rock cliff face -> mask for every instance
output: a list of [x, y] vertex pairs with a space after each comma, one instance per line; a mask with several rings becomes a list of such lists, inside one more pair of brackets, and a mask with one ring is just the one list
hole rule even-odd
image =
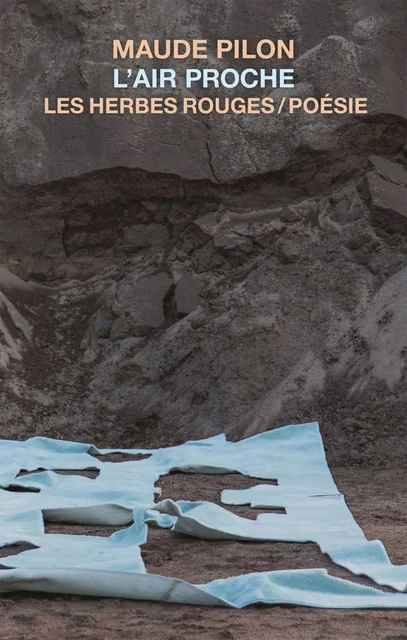
[[[383, 463], [404, 455], [406, 441], [407, 311], [406, 123], [403, 113], [404, 3], [396, 1], [324, 2], [320, 0], [246, 3], [236, 2], [92, 2], [88, 0], [5, 2], [0, 10], [2, 65], [0, 144], [1, 237], [0, 259], [5, 268], [0, 275], [0, 363], [3, 436], [21, 438], [37, 434], [111, 444], [152, 446], [223, 432], [237, 438], [288, 423], [319, 419], [331, 461]], [[40, 114], [44, 95], [110, 95], [112, 24], [117, 38], [153, 37], [164, 30], [167, 38], [230, 38], [295, 37], [298, 47], [296, 66], [302, 95], [338, 94], [369, 96], [370, 116], [293, 116], [276, 120], [266, 116], [126, 117], [46, 116]]]
[[[256, 42], [263, 38], [294, 38], [296, 43], [296, 95], [321, 97], [327, 94], [369, 97], [370, 114], [405, 115], [404, 4], [402, 0], [368, 0], [327, 2], [323, 0], [259, 0], [253, 7], [242, 1], [192, 0], [187, 3], [174, 0], [142, 0], [117, 2], [84, 0], [8, 0], [2, 7], [0, 44], [2, 88], [2, 118], [0, 133], [0, 173], [8, 184], [37, 184], [75, 176], [97, 170], [122, 166], [175, 174], [187, 179], [206, 179], [221, 183], [283, 169], [300, 159], [303, 151], [339, 153], [341, 145], [337, 134], [356, 122], [353, 118], [300, 115], [277, 118], [268, 116], [199, 116], [183, 115], [123, 117], [74, 115], [56, 116], [42, 114], [44, 97], [104, 96], [120, 95], [113, 87], [112, 37], [125, 40], [129, 38], [207, 38], [212, 45], [218, 38], [231, 37]], [[246, 68], [250, 61], [225, 58], [218, 65]], [[145, 68], [154, 67], [154, 61], [148, 60]], [[179, 70], [188, 63], [180, 61]], [[186, 95], [186, 90], [180, 88], [178, 93]]]

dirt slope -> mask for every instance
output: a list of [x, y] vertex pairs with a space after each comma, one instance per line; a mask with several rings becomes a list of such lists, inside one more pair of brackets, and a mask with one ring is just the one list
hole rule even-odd
[[[370, 154], [359, 172], [333, 186], [322, 188], [323, 172], [308, 183], [308, 196], [289, 186], [302, 175], [298, 167], [287, 173], [223, 187], [124, 170], [86, 176], [81, 179], [11, 193], [3, 240], [8, 270], [0, 277], [2, 332], [2, 434], [19, 439], [36, 434], [90, 441], [100, 445], [155, 446], [226, 432], [229, 438], [239, 438], [284, 424], [319, 420], [329, 458], [334, 463], [388, 465], [405, 461], [407, 439], [406, 396], [407, 354], [407, 230], [404, 155], [400, 152], [391, 160]], [[404, 141], [403, 125], [389, 123], [387, 138], [370, 138], [369, 146], [397, 150]], [[39, 238], [29, 235], [27, 244], [11, 214], [18, 209], [26, 221], [35, 219]], [[48, 252], [60, 242], [63, 251], [52, 258]], [[126, 199], [118, 186], [120, 179], [128, 188]]]

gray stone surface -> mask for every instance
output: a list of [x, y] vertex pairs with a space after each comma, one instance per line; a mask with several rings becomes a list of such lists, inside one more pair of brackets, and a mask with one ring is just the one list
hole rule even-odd
[[391, 232], [398, 232], [403, 234], [407, 234], [407, 188], [383, 178], [375, 172], [370, 172], [364, 180], [363, 192], [370, 202], [372, 207], [372, 216], [377, 223], [385, 229]]
[[[177, 1], [37, 0], [8, 2], [0, 8], [0, 200], [1, 212], [0, 260], [14, 275], [1, 273], [0, 336], [0, 396], [3, 437], [20, 438], [41, 435], [114, 445], [154, 447], [224, 432], [233, 439], [285, 424], [319, 419], [331, 463], [405, 464], [407, 340], [405, 303], [407, 252], [403, 206], [406, 159], [404, 105], [405, 2], [401, 0], [293, 0], [245, 2]], [[367, 117], [297, 114], [293, 116], [94, 117], [40, 115], [43, 97], [62, 95], [112, 95], [110, 45], [113, 28], [118, 39], [165, 33], [167, 38], [222, 37], [229, 33], [238, 38], [296, 37], [296, 94], [301, 97], [330, 93], [369, 97], [370, 113]], [[243, 69], [247, 60], [232, 65]]]
[[165, 323], [164, 308], [164, 299], [171, 286], [172, 281], [166, 273], [158, 273], [158, 274], [140, 278], [135, 277], [127, 279], [118, 286], [114, 303], [113, 304], [113, 312], [120, 316], [126, 314], [128, 324], [135, 335], [140, 334], [151, 329], [156, 329]]
[[[59, 266], [65, 268], [63, 282], [55, 284], [53, 270], [48, 273], [50, 280], [39, 288], [7, 275], [0, 278], [13, 318], [1, 307], [0, 314], [15, 344], [15, 357], [9, 358], [0, 392], [6, 434], [21, 438], [39, 434], [92, 441], [109, 446], [118, 441], [124, 446], [160, 446], [172, 441], [208, 436], [224, 431], [234, 439], [280, 425], [319, 419], [330, 459], [338, 463], [402, 461], [405, 441], [406, 312], [405, 308], [407, 236], [385, 232], [375, 221], [376, 210], [369, 198], [361, 199], [356, 187], [364, 177], [357, 173], [316, 200], [306, 200], [298, 193], [290, 205], [285, 184], [261, 186], [257, 181], [232, 195], [228, 188], [226, 210], [247, 216], [205, 233], [194, 221], [220, 208], [211, 191], [183, 203], [174, 196], [150, 209], [151, 223], [171, 206], [174, 223], [163, 248], [135, 248], [124, 256], [115, 252], [118, 215], [104, 218], [103, 242], [110, 238], [111, 245], [95, 244], [95, 228], [81, 225], [82, 240]], [[88, 203], [93, 182], [64, 185], [59, 207], [68, 218], [68, 200], [76, 210], [79, 194]], [[236, 247], [215, 246], [216, 234], [225, 232], [252, 240], [253, 248], [247, 254]], [[283, 223], [278, 218], [252, 223], [260, 211], [273, 211], [284, 203], [300, 215]], [[401, 188], [382, 177], [365, 162], [364, 174], [382, 180], [388, 188]], [[94, 276], [95, 261], [103, 257], [111, 262]], [[23, 267], [30, 273], [32, 257], [27, 251]], [[138, 205], [125, 205], [135, 218], [139, 215]], [[356, 430], [346, 420], [353, 417], [361, 426]], [[51, 205], [44, 195], [40, 201], [47, 211]], [[72, 281], [69, 274], [81, 272], [82, 278]], [[27, 339], [22, 340], [19, 324], [25, 327]], [[73, 226], [67, 237], [77, 237]]]
[[245, 235], [241, 235], [231, 230], [226, 229], [222, 229], [215, 235], [214, 244], [215, 248], [223, 250], [234, 249], [239, 249], [245, 253], [250, 253], [252, 249], [252, 242], [250, 238]]
[[[96, 338], [108, 338], [111, 334], [111, 329], [116, 335], [120, 327], [119, 326], [117, 320], [111, 310], [106, 308], [101, 308], [97, 313], [94, 320], [93, 328]], [[113, 331], [112, 326], [115, 322], [115, 327]]]
[[[27, 2], [17, 1], [3, 4], [1, 16], [0, 77], [10, 78], [2, 90], [2, 117], [0, 127], [0, 173], [8, 184], [37, 184], [116, 166], [139, 167], [151, 172], [170, 172], [186, 178], [225, 182], [285, 168], [298, 157], [298, 151], [305, 145], [313, 151], [337, 151], [339, 130], [354, 123], [354, 117], [313, 116], [303, 115], [281, 117], [232, 115], [227, 116], [171, 115], [166, 116], [50, 115], [42, 113], [43, 98], [62, 96], [119, 96], [120, 92], [112, 88], [113, 67], [111, 38], [157, 37], [164, 33], [167, 38], [207, 38], [211, 42], [228, 34], [251, 41], [264, 37], [295, 37], [297, 45], [297, 96], [340, 94], [369, 97], [371, 115], [383, 113], [405, 116], [404, 4], [402, 0], [359, 0], [356, 4], [341, 0], [334, 3], [323, 0], [283, 0], [278, 3], [264, 0], [251, 4], [196, 0], [181, 4], [171, 0], [163, 5], [162, 0], [114, 2], [87, 0], [35, 0]], [[244, 69], [251, 61], [226, 59], [218, 64]], [[181, 73], [191, 61], [181, 61], [177, 67]], [[153, 61], [147, 61], [146, 68], [153, 67]], [[256, 66], [264, 66], [264, 61], [256, 61]]]
[[276, 249], [276, 254], [279, 260], [284, 264], [290, 264], [298, 261], [301, 255], [301, 242], [295, 239], [291, 238], [292, 239], [284, 239], [280, 242], [278, 242]]
[[382, 157], [376, 156], [370, 156], [368, 160], [369, 166], [373, 169], [384, 179], [407, 188], [407, 171], [399, 164]]
[[202, 288], [201, 282], [196, 278], [190, 275], [183, 275], [177, 283], [175, 290], [175, 301], [177, 314], [180, 316], [184, 316], [194, 311], [200, 303], [200, 295]]
[[114, 320], [110, 332], [110, 340], [114, 342], [117, 341], [122, 340], [128, 337], [130, 333], [130, 327], [128, 323], [124, 317], [119, 317]]
[[131, 225], [133, 226], [123, 228], [123, 235], [122, 246], [124, 250], [131, 253], [135, 250], [140, 249], [152, 248], [156, 247], [163, 246], [168, 242], [168, 232], [164, 225], [150, 224], [148, 225]]

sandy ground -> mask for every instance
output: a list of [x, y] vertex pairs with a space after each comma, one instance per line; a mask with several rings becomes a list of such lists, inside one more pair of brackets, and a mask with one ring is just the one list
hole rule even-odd
[[[17, 593], [5, 596], [0, 600], [1, 638], [5, 640], [108, 640], [122, 639], [159, 640], [343, 640], [407, 640], [407, 611], [350, 611], [309, 609], [301, 607], [255, 606], [241, 611], [121, 600]], [[335, 565], [313, 544], [210, 542], [151, 528], [147, 545], [142, 549], [148, 572], [178, 577], [197, 583], [253, 571], [325, 567], [332, 575], [370, 584], [369, 580], [356, 577]], [[407, 522], [407, 471], [399, 468], [376, 470], [336, 468], [333, 475], [356, 518], [369, 539], [381, 539], [385, 544], [392, 561], [400, 565], [407, 561], [407, 547], [405, 533]], [[238, 475], [212, 476], [174, 474], [160, 479], [157, 485], [163, 488], [163, 497], [194, 500], [205, 499], [218, 501], [223, 488], [244, 487], [249, 479]], [[48, 532], [92, 533], [98, 535], [110, 535], [112, 529], [61, 525], [48, 525]], [[234, 512], [246, 517], [254, 517], [257, 513], [248, 507], [230, 507]]]

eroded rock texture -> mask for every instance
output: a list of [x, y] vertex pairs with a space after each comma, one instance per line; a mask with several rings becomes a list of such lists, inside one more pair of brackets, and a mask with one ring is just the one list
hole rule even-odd
[[[8, 0], [2, 5], [0, 46], [1, 76], [10, 80], [2, 85], [2, 110], [0, 154], [0, 174], [11, 184], [38, 184], [117, 166], [136, 167], [152, 172], [170, 172], [188, 179], [206, 179], [223, 183], [272, 171], [280, 171], [299, 159], [304, 148], [312, 152], [343, 153], [338, 133], [355, 121], [354, 117], [297, 115], [280, 117], [231, 115], [226, 117], [215, 115], [122, 116], [48, 115], [42, 113], [44, 97], [71, 96], [93, 97], [121, 95], [113, 86], [112, 36], [125, 40], [157, 37], [190, 39], [205, 37], [213, 45], [217, 38], [231, 37], [257, 42], [261, 38], [294, 38], [296, 43], [296, 89], [291, 91], [299, 97], [333, 95], [368, 97], [371, 116], [382, 114], [405, 116], [405, 21], [403, 0], [368, 0], [327, 2], [323, 0], [260, 0], [250, 7], [244, 1], [192, 0], [186, 4], [175, 0], [126, 0], [122, 2], [83, 0]], [[220, 67], [246, 68], [254, 61], [226, 59], [213, 61]], [[181, 72], [192, 61], [183, 61], [177, 66]], [[261, 62], [270, 68], [270, 61], [256, 61], [256, 67]], [[154, 61], [147, 60], [146, 68], [154, 67]], [[178, 87], [179, 95], [187, 95], [185, 89]], [[350, 162], [359, 165], [357, 153]], [[134, 66], [131, 61], [123, 61], [123, 66]]]
[[[1, 10], [2, 94], [3, 117], [0, 124], [1, 254], [2, 263], [0, 308], [2, 435], [19, 439], [37, 434], [109, 444], [155, 446], [225, 431], [233, 439], [288, 423], [319, 419], [331, 461], [385, 463], [406, 455], [407, 309], [406, 127], [403, 112], [404, 7], [401, 1], [321, 2], [188, 2], [109, 2], [36, 0], [4, 3]], [[298, 91], [303, 95], [347, 94], [369, 96], [370, 116], [216, 117], [53, 117], [40, 115], [42, 97], [51, 94], [111, 95], [109, 73], [112, 23], [118, 37], [129, 38], [166, 31], [166, 37], [233, 36], [295, 37], [298, 44]]]

